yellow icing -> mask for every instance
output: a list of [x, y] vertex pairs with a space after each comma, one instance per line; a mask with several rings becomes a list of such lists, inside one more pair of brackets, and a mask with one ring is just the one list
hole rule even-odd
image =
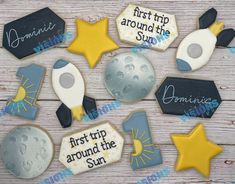
[[67, 50], [73, 53], [80, 54], [84, 55], [86, 58], [91, 68], [94, 68], [100, 59], [102, 55], [106, 52], [112, 51], [113, 50], [119, 48], [119, 46], [109, 37], [108, 32], [108, 18], [105, 18], [93, 24], [87, 22], [79, 19], [76, 20], [77, 28], [77, 36], [69, 46]]
[[26, 95], [26, 91], [21, 85], [18, 89], [17, 93], [13, 100], [14, 102], [18, 102], [24, 99]]
[[222, 31], [224, 27], [224, 23], [222, 22], [214, 22], [209, 28], [210, 31], [216, 36]]
[[72, 111], [72, 117], [77, 120], [81, 120], [84, 115], [83, 107], [82, 106], [79, 106], [75, 107], [71, 109]]
[[143, 150], [143, 147], [141, 141], [137, 139], [134, 139], [133, 141], [135, 152], [131, 154], [133, 155], [131, 156], [137, 156], [141, 154]]
[[207, 177], [209, 177], [210, 173], [210, 160], [217, 155], [223, 151], [223, 149], [219, 146], [208, 140], [205, 132], [204, 127], [202, 124], [198, 124], [193, 130], [190, 134], [173, 134], [171, 137], [179, 153], [178, 159], [176, 165], [176, 171], [178, 171], [193, 168], [195, 169], [202, 174]]

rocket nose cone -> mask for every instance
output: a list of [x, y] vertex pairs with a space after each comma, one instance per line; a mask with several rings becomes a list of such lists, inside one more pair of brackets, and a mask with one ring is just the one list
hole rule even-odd
[[192, 69], [189, 64], [185, 61], [181, 59], [176, 59], [177, 66], [180, 71], [191, 71]]
[[59, 60], [55, 63], [53, 67], [54, 69], [58, 69], [63, 67], [68, 64], [68, 62], [64, 60], [61, 59]]

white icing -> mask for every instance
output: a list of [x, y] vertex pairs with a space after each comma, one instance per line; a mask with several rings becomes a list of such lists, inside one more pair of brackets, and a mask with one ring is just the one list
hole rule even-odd
[[[176, 57], [177, 59], [181, 59], [185, 61], [191, 66], [192, 70], [195, 70], [200, 68], [206, 64], [209, 60], [214, 50], [216, 43], [217, 39], [209, 29], [201, 29], [193, 32], [183, 39], [178, 48]], [[194, 43], [198, 44], [200, 45], [202, 49], [202, 53], [200, 57], [196, 58], [193, 58], [189, 56], [187, 50], [190, 45]]]
[[[70, 63], [59, 69], [53, 69], [52, 72], [52, 84], [55, 92], [60, 99], [66, 106], [70, 108], [70, 109], [74, 107], [81, 106], [82, 104], [85, 91], [84, 81], [82, 76], [78, 69], [72, 64]], [[61, 86], [60, 81], [60, 76], [65, 73], [68, 73], [72, 75], [73, 75], [75, 81], [74, 82], [73, 86], [69, 88], [65, 88]]]
[[[18, 47], [20, 43], [25, 41], [25, 39], [30, 39], [34, 37], [36, 37], [42, 33], [47, 32], [53, 30], [56, 25], [56, 24], [51, 25], [53, 24], [50, 21], [47, 27], [44, 23], [44, 26], [42, 28], [38, 28], [37, 31], [34, 27], [33, 30], [31, 33], [27, 33], [24, 35], [23, 36], [18, 34], [18, 33], [15, 29], [11, 29], [7, 32], [6, 33], [8, 43], [9, 47], [16, 48]], [[12, 39], [13, 36], [13, 41]]]
[[[138, 5], [130, 4], [118, 17], [116, 20], [119, 36], [122, 41], [127, 42], [133, 44], [141, 44], [145, 42], [149, 42], [152, 46], [150, 47], [157, 50], [166, 50], [169, 46], [175, 39], [178, 35], [178, 33], [175, 16], [170, 14], [143, 7]], [[166, 38], [160, 36], [164, 34], [170, 35]]]
[[124, 144], [124, 139], [109, 123], [105, 122], [96, 126], [94, 126], [85, 130], [77, 132], [63, 138], [61, 145], [60, 153], [59, 157], [59, 161], [72, 171], [73, 174], [77, 174], [94, 169], [107, 165], [111, 163], [119, 161], [121, 157]]
[[207, 103], [211, 101], [211, 98], [206, 98], [203, 96], [200, 98], [196, 98], [191, 95], [187, 96], [176, 96], [175, 93], [175, 86], [173, 85], [167, 85], [169, 86], [165, 86], [164, 92], [163, 94], [162, 101], [164, 104], [177, 103], [183, 103], [198, 104], [202, 104], [200, 103], [204, 104]]

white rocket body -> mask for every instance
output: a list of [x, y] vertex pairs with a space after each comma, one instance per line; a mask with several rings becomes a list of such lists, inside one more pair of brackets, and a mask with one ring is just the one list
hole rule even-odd
[[177, 66], [180, 71], [191, 71], [196, 70], [200, 68], [208, 62], [215, 48], [215, 47], [217, 40], [216, 36], [207, 28], [208, 29], [203, 29], [197, 30], [191, 33], [183, 39], [178, 48], [176, 58]]
[[66, 61], [62, 60], [58, 60], [54, 65], [53, 67], [52, 74], [52, 84], [55, 92], [59, 98], [67, 107], [71, 109], [80, 106], [82, 107], [85, 90], [84, 81], [82, 76], [78, 69], [72, 64]]

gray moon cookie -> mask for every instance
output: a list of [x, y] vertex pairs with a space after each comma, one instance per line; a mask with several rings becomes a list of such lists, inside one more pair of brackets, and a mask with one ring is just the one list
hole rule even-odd
[[14, 175], [19, 178], [27, 179], [34, 178], [40, 175], [47, 169], [51, 162], [53, 158], [54, 152], [54, 146], [51, 139], [46, 132], [41, 129], [34, 126], [28, 125], [22, 125], [12, 130], [7, 134], [2, 143], [0, 150], [0, 156], [7, 170]]
[[119, 100], [123, 102], [134, 102], [139, 101], [149, 94], [155, 82], [155, 73], [153, 68], [149, 61], [143, 55], [131, 52], [127, 52], [119, 54], [112, 58], [112, 59], [107, 65], [105, 71], [105, 75], [104, 79], [106, 88], [111, 95], [115, 97], [115, 99]]

